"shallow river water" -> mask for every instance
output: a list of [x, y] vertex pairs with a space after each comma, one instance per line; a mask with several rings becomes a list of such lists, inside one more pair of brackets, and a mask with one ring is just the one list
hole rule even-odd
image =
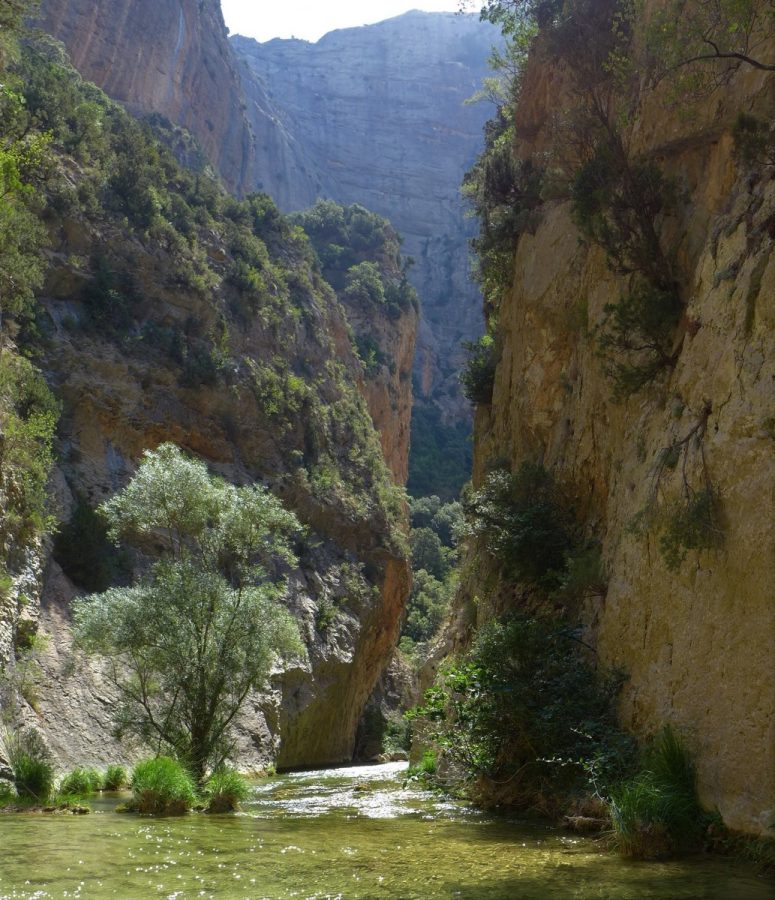
[[194, 814], [179, 818], [154, 819], [113, 813], [117, 799], [98, 799], [90, 816], [18, 815], [0, 817], [0, 898], [144, 898], [148, 897], [291, 898], [469, 898], [473, 900], [547, 900], [567, 898], [626, 900], [633, 898], [736, 900], [774, 900], [775, 880], [757, 876], [750, 868], [721, 860], [700, 858], [662, 864], [628, 863], [602, 851], [599, 843], [548, 827], [489, 815], [402, 784], [405, 763], [290, 774], [259, 782], [241, 814], [217, 816]]

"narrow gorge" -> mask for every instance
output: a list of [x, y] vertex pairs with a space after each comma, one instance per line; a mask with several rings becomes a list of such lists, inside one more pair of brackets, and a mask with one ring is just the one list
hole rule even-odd
[[[538, 898], [553, 896], [763, 900], [772, 891], [775, 856], [775, 12], [774, 1], [488, 0], [445, 12], [407, 11], [381, 22], [332, 30], [315, 41], [230, 35], [219, 0], [0, 0], [0, 813], [9, 813], [7, 872], [0, 862], [0, 896], [57, 896], [80, 889], [69, 856], [100, 847], [84, 868], [84, 896], [178, 894], [233, 895], [294, 896]], [[41, 871], [29, 874], [28, 845], [41, 840]]]

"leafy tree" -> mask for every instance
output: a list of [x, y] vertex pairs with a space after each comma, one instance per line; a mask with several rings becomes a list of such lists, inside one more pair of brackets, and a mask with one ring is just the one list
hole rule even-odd
[[295, 561], [288, 539], [299, 530], [298, 520], [261, 486], [238, 487], [209, 476], [203, 463], [187, 458], [171, 443], [146, 453], [128, 487], [99, 508], [109, 523], [111, 538], [128, 537], [158, 549], [159, 557], [132, 585], [79, 599], [73, 606], [78, 641], [88, 650], [106, 657], [123, 702], [117, 714], [117, 731], [131, 733], [179, 756], [201, 782], [207, 769], [220, 766], [230, 753], [229, 730], [249, 692], [265, 683], [276, 655], [286, 656], [303, 652], [297, 628], [289, 613], [278, 603], [285, 587], [281, 572]]
[[402, 633], [402, 638], [408, 637], [414, 643], [428, 642], [439, 629], [449, 609], [452, 594], [456, 586], [455, 577], [439, 580], [424, 569], [418, 569], [413, 576], [413, 587], [406, 620]]
[[416, 528], [411, 531], [410, 538], [413, 566], [415, 570], [423, 569], [439, 580], [443, 580], [450, 570], [451, 565], [449, 556], [436, 533], [431, 528]]
[[685, 98], [687, 90], [697, 93], [706, 93], [727, 83], [732, 74], [742, 66], [765, 71], [775, 71], [775, 59], [772, 54], [772, 38], [775, 33], [775, 5], [772, 0], [675, 0], [656, 10], [648, 29], [647, 42], [654, 81], [677, 76], [674, 82]]

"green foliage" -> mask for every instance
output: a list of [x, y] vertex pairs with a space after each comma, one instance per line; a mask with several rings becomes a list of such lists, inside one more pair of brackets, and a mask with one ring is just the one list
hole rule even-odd
[[401, 239], [387, 220], [359, 205], [343, 206], [329, 200], [318, 200], [311, 209], [292, 215], [292, 221], [299, 223], [308, 235], [320, 262], [323, 276], [346, 303], [359, 305], [385, 304], [391, 314], [398, 315], [411, 307], [417, 308], [417, 298], [406, 277], [409, 261], [403, 260], [400, 253]]
[[5, 735], [5, 742], [8, 758], [13, 774], [15, 788], [19, 798], [32, 800], [38, 803], [45, 803], [52, 794], [54, 783], [54, 771], [51, 755], [38, 731], [30, 727], [25, 727]]
[[315, 616], [315, 624], [318, 631], [324, 634], [331, 627], [338, 617], [338, 609], [335, 603], [325, 597], [321, 597], [318, 601]]
[[469, 652], [443, 666], [433, 687], [426, 693], [424, 705], [412, 714], [425, 719], [426, 733], [457, 770], [457, 777], [470, 784], [483, 799], [504, 784], [507, 803], [525, 808], [590, 784], [597, 790], [619, 777], [629, 760], [632, 747], [616, 726], [612, 704], [621, 680], [615, 677], [600, 678], [584, 656], [573, 632], [566, 626], [517, 615], [501, 621], [492, 621], [480, 629]]
[[106, 257], [100, 255], [95, 261], [93, 278], [86, 284], [81, 294], [81, 298], [84, 308], [82, 323], [85, 328], [104, 337], [121, 339], [131, 332], [134, 322], [132, 307], [137, 301], [136, 291], [130, 276], [117, 274], [111, 267]]
[[246, 780], [234, 769], [227, 767], [222, 767], [213, 772], [205, 784], [203, 793], [207, 803], [207, 812], [214, 813], [232, 812], [239, 809], [241, 803], [248, 799], [250, 795], [250, 787]]
[[414, 402], [412, 413], [408, 489], [411, 496], [420, 497], [432, 494], [437, 495], [446, 501], [455, 499], [470, 476], [472, 462], [471, 431], [469, 423], [445, 424], [437, 407]]
[[119, 791], [126, 787], [129, 781], [125, 767], [119, 764], [113, 764], [108, 766], [104, 776], [103, 786], [105, 791], [110, 791], [112, 792]]
[[688, 752], [680, 739], [670, 726], [665, 726], [644, 758], [642, 771], [633, 779], [612, 790], [609, 808], [613, 825], [615, 846], [623, 856], [640, 859], [648, 859], [669, 856], [679, 850], [699, 845], [706, 821], [697, 797], [695, 770]]
[[113, 583], [126, 584], [131, 576], [131, 563], [127, 553], [117, 548], [107, 537], [107, 523], [88, 503], [83, 497], [78, 497], [70, 521], [61, 526], [54, 540], [53, 555], [67, 576], [79, 587], [91, 592], [105, 590]]
[[632, 162], [619, 136], [611, 136], [598, 144], [594, 154], [577, 173], [573, 187], [573, 216], [582, 234], [605, 249], [611, 268], [617, 273], [631, 276], [630, 288], [617, 303], [607, 305], [598, 338], [600, 353], [606, 361], [606, 371], [614, 381], [616, 396], [623, 397], [636, 392], [653, 380], [662, 369], [673, 365], [672, 338], [683, 308], [670, 265], [662, 250], [655, 223], [656, 219], [672, 202], [671, 187], [655, 164], [647, 161]]
[[67, 774], [61, 779], [58, 792], [62, 795], [69, 795], [79, 797], [86, 797], [103, 789], [103, 777], [96, 769], [78, 767]]
[[411, 765], [407, 771], [407, 779], [426, 783], [432, 785], [437, 772], [438, 764], [437, 754], [432, 750], [425, 750], [419, 762], [415, 765]]
[[503, 469], [496, 469], [488, 475], [482, 488], [471, 495], [465, 503], [470, 532], [498, 565], [505, 577], [525, 582], [551, 590], [560, 587], [568, 553], [574, 548], [575, 521], [549, 472], [539, 465], [525, 462], [514, 475]]
[[672, 0], [654, 11], [648, 23], [647, 39], [648, 61], [653, 81], [669, 79], [675, 101], [685, 103], [692, 97], [705, 96], [725, 86], [740, 67], [774, 71], [775, 62], [770, 51], [775, 25], [771, 0], [719, 0], [697, 3], [686, 0]]
[[73, 609], [78, 641], [88, 650], [114, 661], [113, 677], [124, 701], [117, 711], [117, 728], [170, 748], [201, 781], [207, 766], [219, 766], [229, 753], [228, 729], [250, 690], [263, 685], [275, 657], [303, 652], [296, 625], [279, 602], [283, 589], [282, 569], [296, 561], [288, 542], [299, 530], [299, 523], [270, 493], [259, 486], [236, 487], [209, 476], [204, 464], [185, 457], [174, 445], [166, 444], [145, 453], [136, 474], [124, 490], [101, 507], [113, 539], [159, 536], [163, 542], [162, 555], [134, 585], [76, 600]]
[[476, 277], [482, 288], [487, 319], [496, 314], [502, 299], [512, 282], [515, 249], [519, 235], [535, 227], [543, 174], [530, 160], [518, 161], [514, 155], [515, 137], [514, 127], [501, 107], [496, 118], [485, 125], [485, 149], [464, 179], [463, 192], [479, 222], [480, 234], [470, 242], [477, 258]]
[[412, 562], [415, 570], [424, 570], [436, 579], [443, 580], [450, 571], [454, 559], [445, 549], [438, 535], [430, 528], [412, 528], [410, 535], [410, 543], [412, 554]]
[[622, 274], [638, 273], [652, 285], [667, 290], [674, 286], [669, 265], [661, 248], [654, 224], [656, 216], [672, 203], [672, 188], [655, 164], [647, 160], [632, 162], [619, 136], [613, 136], [598, 143], [593, 155], [581, 168], [576, 176], [572, 193], [574, 218], [583, 235], [600, 245], [606, 252], [613, 270]]
[[770, 123], [741, 112], [736, 119], [733, 129], [736, 156], [745, 166], [752, 167], [766, 165], [771, 166], [775, 165], [775, 133]]
[[132, 798], [127, 806], [130, 810], [145, 814], [158, 815], [179, 815], [190, 811], [196, 801], [196, 793], [193, 780], [184, 767], [176, 760], [169, 757], [161, 756], [140, 762], [133, 769], [131, 782]]
[[447, 615], [457, 586], [457, 578], [453, 575], [449, 575], [443, 580], [438, 579], [424, 569], [414, 570], [412, 592], [408, 603], [406, 620], [402, 632], [401, 649], [411, 655], [416, 652], [417, 646], [427, 643], [437, 632]]
[[699, 491], [692, 493], [685, 499], [669, 505], [660, 512], [659, 520], [660, 526], [659, 547], [666, 564], [671, 571], [677, 571], [689, 550], [702, 550], [719, 548], [723, 541], [723, 532], [719, 519], [718, 501], [711, 487], [707, 486]]
[[672, 350], [672, 338], [684, 308], [676, 291], [659, 289], [644, 281], [636, 280], [634, 287], [615, 304], [606, 304], [604, 318], [598, 333], [598, 345], [600, 354], [603, 359], [606, 373], [614, 382], [614, 396], [620, 400], [636, 393], [654, 380], [661, 371], [672, 366], [675, 360]]
[[24, 547], [34, 536], [46, 531], [50, 524], [46, 511], [46, 484], [53, 459], [52, 443], [58, 415], [58, 406], [39, 371], [27, 360], [8, 350], [0, 350], [0, 479], [0, 498], [3, 514], [0, 524], [0, 562], [7, 562], [14, 548]]
[[465, 367], [461, 372], [459, 377], [464, 395], [468, 400], [475, 404], [490, 404], [492, 400], [492, 394], [498, 357], [496, 342], [492, 336], [485, 334], [476, 341], [463, 341], [463, 347], [469, 354]]

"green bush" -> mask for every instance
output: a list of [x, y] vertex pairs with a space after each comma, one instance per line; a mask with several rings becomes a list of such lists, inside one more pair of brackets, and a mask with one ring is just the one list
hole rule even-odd
[[457, 779], [465, 783], [476, 798], [525, 808], [537, 805], [547, 811], [576, 790], [600, 790], [621, 777], [631, 761], [632, 742], [617, 728], [613, 703], [622, 679], [615, 676], [600, 677], [585, 657], [574, 632], [566, 626], [523, 616], [515, 616], [481, 627], [469, 652], [443, 666], [433, 687], [426, 693], [424, 705], [411, 714], [424, 720], [424, 736], [443, 751]]
[[108, 765], [104, 778], [104, 791], [119, 791], [126, 787], [128, 783], [128, 778], [126, 770], [124, 766], [117, 764]]
[[207, 802], [207, 811], [211, 813], [235, 812], [250, 795], [250, 787], [246, 780], [235, 770], [226, 766], [213, 772], [204, 787], [204, 796]]
[[560, 587], [569, 552], [574, 549], [576, 524], [566, 502], [550, 474], [543, 466], [525, 462], [514, 475], [503, 469], [496, 469], [488, 475], [482, 488], [467, 499], [465, 506], [471, 535], [480, 540], [484, 549], [500, 567], [505, 577], [551, 590]]
[[19, 798], [23, 800], [33, 800], [39, 803], [45, 803], [51, 796], [54, 784], [54, 770], [50, 753], [39, 733], [34, 728], [25, 728], [8, 736], [5, 741], [10, 765], [13, 772], [15, 789]]
[[100, 773], [94, 768], [81, 768], [79, 767], [64, 776], [61, 781], [59, 787], [59, 793], [62, 795], [68, 795], [80, 797], [84, 797], [102, 790], [103, 784], [103, 779]]
[[697, 798], [695, 769], [683, 743], [670, 726], [666, 726], [645, 756], [642, 771], [634, 778], [611, 791], [609, 806], [614, 832], [614, 842], [617, 849], [624, 857], [647, 859], [669, 856], [682, 849], [698, 846], [707, 821]]
[[489, 335], [484, 335], [476, 341], [463, 341], [463, 348], [469, 353], [465, 366], [459, 376], [464, 396], [474, 404], [491, 404], [495, 374], [498, 358], [494, 338]]
[[133, 768], [131, 784], [133, 797], [127, 807], [136, 812], [155, 815], [178, 815], [189, 811], [196, 802], [196, 793], [193, 781], [186, 769], [177, 761], [169, 757], [162, 756], [140, 762]]
[[660, 289], [641, 279], [616, 304], [607, 304], [604, 310], [604, 318], [598, 331], [598, 348], [604, 363], [605, 372], [613, 381], [615, 398], [622, 399], [636, 393], [655, 379], [661, 371], [672, 366], [675, 360], [672, 348], [673, 336], [684, 307], [675, 289]]
[[718, 499], [710, 487], [706, 487], [694, 493], [685, 500], [671, 505], [661, 517], [662, 528], [659, 538], [659, 548], [667, 566], [672, 571], [677, 571], [689, 550], [701, 550], [719, 548], [723, 542], [723, 531], [719, 519]]

